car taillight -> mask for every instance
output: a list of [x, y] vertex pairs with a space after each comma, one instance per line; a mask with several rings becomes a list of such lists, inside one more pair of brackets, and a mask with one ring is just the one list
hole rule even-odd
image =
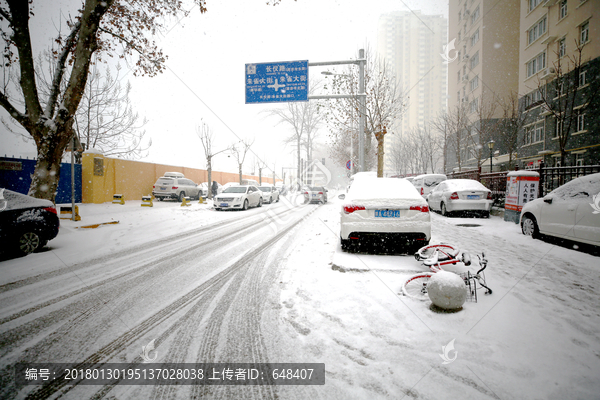
[[175, 190], [179, 188], [177, 186], [173, 186], [172, 189]]
[[344, 205], [343, 209], [344, 211], [344, 213], [349, 214], [353, 213], [354, 211], [361, 210], [365, 210], [365, 207], [360, 205]]
[[306, 192], [305, 190], [304, 194], [308, 194], [307, 190]]
[[55, 207], [47, 207], [45, 208], [44, 209], [44, 210], [52, 213], [58, 216], [57, 211]]
[[419, 194], [423, 195], [424, 193], [424, 189], [422, 186], [421, 191], [421, 193]]
[[410, 206], [410, 210], [414, 211], [429, 212], [429, 207], [426, 205], [420, 205], [418, 206]]
[[323, 194], [323, 192], [319, 192], [318, 194]]
[[450, 199], [451, 200], [458, 200], [459, 198], [457, 192], [455, 192], [451, 194]]
[[490, 192], [488, 192], [487, 196], [487, 200], [493, 200], [492, 193]]
[[153, 189], [155, 189], [155, 185], [153, 185]]

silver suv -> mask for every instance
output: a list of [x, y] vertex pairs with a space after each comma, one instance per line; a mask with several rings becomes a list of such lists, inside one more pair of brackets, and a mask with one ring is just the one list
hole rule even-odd
[[185, 196], [198, 199], [202, 195], [201, 186], [189, 179], [185, 178], [182, 173], [171, 173], [167, 172], [154, 184], [152, 193], [154, 197], [160, 201], [170, 198], [175, 199], [181, 202]]

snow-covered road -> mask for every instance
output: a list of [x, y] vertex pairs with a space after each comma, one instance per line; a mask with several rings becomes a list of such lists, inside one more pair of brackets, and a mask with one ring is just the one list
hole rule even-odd
[[[283, 202], [241, 212], [216, 212], [197, 202], [186, 208], [172, 202], [157, 202], [153, 208], [140, 207], [140, 203], [81, 205], [82, 222], [63, 221], [59, 236], [49, 243], [48, 251], [0, 262], [0, 398], [178, 398], [279, 398], [286, 399], [459, 398], [599, 398], [600, 388], [600, 279], [598, 257], [520, 235], [518, 226], [495, 217], [488, 219], [445, 218], [433, 213], [433, 241], [447, 241], [473, 253], [484, 250], [490, 262], [487, 278], [495, 293], [468, 304], [459, 313], [439, 314], [424, 303], [399, 295], [402, 282], [411, 274], [425, 269], [409, 255], [344, 254], [339, 247], [339, 205], [336, 200], [328, 204], [293, 207]], [[326, 384], [322, 386], [28, 386], [17, 391], [14, 386], [14, 365], [19, 362], [56, 363], [113, 362], [124, 363], [141, 362], [140, 351], [154, 339], [156, 359], [159, 363], [229, 362], [280, 363], [326, 363]], [[455, 351], [448, 354], [454, 361], [444, 364], [442, 347], [454, 340]], [[82, 226], [120, 221], [92, 228]]]

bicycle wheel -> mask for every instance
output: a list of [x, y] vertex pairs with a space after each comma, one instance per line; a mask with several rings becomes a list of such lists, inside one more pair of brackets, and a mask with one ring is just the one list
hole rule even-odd
[[449, 259], [448, 254], [452, 255], [453, 258], [458, 254], [459, 250], [448, 244], [435, 244], [422, 247], [415, 254], [415, 258], [419, 261], [431, 258], [436, 252], [439, 252], [438, 259], [439, 261], [443, 261]]
[[418, 274], [411, 277], [404, 283], [402, 287], [402, 291], [405, 296], [420, 300], [425, 300], [429, 299], [427, 292], [427, 284], [433, 273], [424, 272]]

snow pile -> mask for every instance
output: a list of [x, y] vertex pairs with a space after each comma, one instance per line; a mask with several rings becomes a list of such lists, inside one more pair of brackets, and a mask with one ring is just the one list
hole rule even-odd
[[454, 273], [446, 271], [439, 271], [432, 276], [427, 285], [427, 291], [430, 299], [434, 305], [443, 309], [452, 310], [461, 308], [466, 300], [466, 295], [465, 284], [460, 276]]

